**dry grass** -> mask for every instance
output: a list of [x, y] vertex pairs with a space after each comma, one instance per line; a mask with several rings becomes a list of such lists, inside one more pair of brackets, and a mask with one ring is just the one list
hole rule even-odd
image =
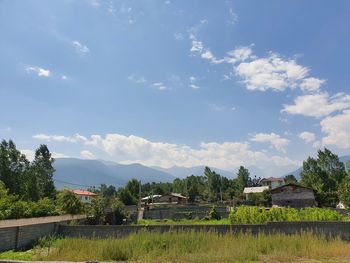
[[350, 243], [337, 239], [328, 240], [323, 237], [317, 237], [310, 233], [305, 233], [294, 235], [275, 234], [271, 235], [260, 234], [256, 236], [249, 234], [240, 234], [234, 235], [230, 234], [220, 235], [216, 233], [172, 232], [162, 234], [156, 233], [143, 232], [138, 234], [133, 234], [123, 239], [95, 239], [69, 238], [56, 241], [48, 254], [46, 250], [37, 253], [33, 258], [39, 260], [61, 260], [84, 261], [92, 260], [107, 261], [152, 262], [257, 262], [350, 262]]

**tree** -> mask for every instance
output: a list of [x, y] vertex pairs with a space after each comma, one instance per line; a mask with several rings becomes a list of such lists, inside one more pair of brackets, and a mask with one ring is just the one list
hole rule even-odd
[[342, 203], [347, 207], [350, 207], [350, 175], [346, 176], [348, 177], [345, 177], [341, 184], [339, 186], [339, 198]]
[[215, 172], [210, 169], [209, 167], [205, 167], [204, 174], [207, 179], [209, 195], [209, 201], [216, 201], [220, 199], [221, 185], [221, 176]]
[[135, 179], [132, 179], [128, 181], [125, 187], [130, 193], [137, 204], [139, 197], [139, 191], [140, 183], [139, 181]]
[[251, 178], [249, 175], [247, 185], [249, 187], [256, 187], [260, 186], [261, 182], [261, 177], [254, 176], [254, 178]]
[[289, 183], [293, 184], [296, 184], [298, 182], [296, 178], [293, 174], [290, 174], [286, 176], [285, 175], [284, 180], [286, 184], [291, 184]]
[[130, 192], [127, 188], [120, 188], [118, 191], [117, 195], [120, 201], [121, 201], [126, 205], [133, 205], [137, 204], [137, 201]]
[[238, 191], [241, 193], [243, 193], [244, 188], [248, 186], [248, 184], [250, 176], [249, 170], [244, 167], [245, 166], [240, 166], [238, 171], [236, 180], [237, 180]]
[[16, 147], [15, 143], [11, 140], [7, 141], [3, 140], [0, 145], [0, 179], [8, 190], [10, 194], [17, 194], [23, 196], [26, 190], [24, 186], [25, 178], [25, 172], [28, 167], [29, 162], [26, 158]]
[[40, 145], [38, 149], [35, 152], [35, 156], [31, 166], [32, 173], [35, 177], [38, 183], [40, 196], [41, 198], [45, 197], [54, 198], [56, 194], [53, 178], [53, 174], [55, 170], [53, 166], [54, 159], [53, 159], [49, 150], [46, 145]]
[[124, 204], [119, 200], [118, 199], [114, 199], [112, 203], [112, 211], [114, 215], [115, 222], [118, 226], [119, 225], [123, 224], [124, 220], [125, 219], [127, 218], [127, 214], [124, 208]]
[[68, 190], [64, 190], [60, 192], [57, 197], [57, 202], [60, 209], [63, 213], [70, 214], [78, 214], [82, 212], [83, 210], [83, 205], [82, 203], [76, 195], [72, 192]]
[[306, 161], [303, 162], [303, 169], [301, 173], [301, 184], [305, 186], [313, 188], [316, 192], [316, 200], [320, 206], [335, 206], [338, 201], [338, 193], [337, 191], [338, 187], [346, 175], [344, 163], [340, 162], [338, 156], [334, 154], [329, 150], [325, 147], [324, 151], [320, 150], [318, 152], [317, 159], [309, 157]]
[[91, 205], [90, 210], [89, 212], [92, 217], [93, 215], [94, 220], [94, 224], [100, 225], [105, 223], [105, 215], [104, 210], [105, 212], [106, 202], [99, 196], [97, 196], [97, 197], [93, 199]]

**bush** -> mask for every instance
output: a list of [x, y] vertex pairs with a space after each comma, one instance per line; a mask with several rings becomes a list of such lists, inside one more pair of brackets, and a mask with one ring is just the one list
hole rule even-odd
[[208, 219], [211, 220], [219, 220], [221, 219], [221, 215], [218, 213], [216, 205], [213, 205], [210, 210], [208, 214]]
[[269, 210], [262, 208], [250, 206], [241, 206], [232, 210], [229, 216], [230, 223], [235, 224], [261, 224], [269, 222], [301, 221], [339, 221], [344, 220], [343, 216], [335, 211], [329, 209], [315, 208], [306, 208], [298, 210], [293, 208], [272, 208]]

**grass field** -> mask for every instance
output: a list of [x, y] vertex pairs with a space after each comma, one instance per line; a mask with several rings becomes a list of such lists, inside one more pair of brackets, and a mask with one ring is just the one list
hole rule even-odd
[[226, 224], [230, 224], [230, 223], [229, 219], [225, 218], [227, 219], [216, 220], [212, 220], [194, 219], [184, 219], [178, 220], [166, 219], [162, 220], [146, 219], [140, 220], [136, 223], [139, 225], [160, 225], [158, 224], [164, 225], [162, 224], [171, 225], [183, 225], [202, 224], [210, 224], [215, 225]]
[[263, 234], [256, 236], [249, 234], [231, 235], [233, 234], [220, 235], [216, 233], [172, 232], [162, 234], [156, 233], [143, 232], [138, 234], [133, 234], [123, 239], [94, 239], [70, 238], [54, 240], [50, 247], [39, 247], [26, 252], [8, 252], [0, 254], [0, 258], [6, 258], [30, 260], [41, 260], [100, 261], [157, 262], [262, 262], [350, 262], [350, 243], [337, 239], [328, 239], [321, 237], [317, 237], [310, 233], [305, 233], [289, 236], [282, 234], [267, 235]]

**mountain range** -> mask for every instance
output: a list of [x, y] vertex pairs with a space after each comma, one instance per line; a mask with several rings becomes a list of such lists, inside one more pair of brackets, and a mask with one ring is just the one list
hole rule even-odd
[[[169, 168], [155, 167], [157, 166], [149, 167], [137, 163], [133, 164], [120, 164], [112, 161], [80, 159], [74, 158], [56, 158], [54, 164], [55, 171], [54, 176], [55, 184], [58, 189], [61, 189], [65, 187], [72, 188], [86, 188], [92, 186], [99, 186], [102, 184], [113, 185], [117, 187], [123, 186], [130, 179], [135, 178], [139, 180], [143, 183], [152, 182], [171, 182], [176, 178], [184, 178], [190, 175], [195, 175], [199, 176], [203, 175], [205, 166], [186, 167], [174, 166]], [[211, 169], [219, 174], [228, 178], [236, 178], [236, 171], [229, 171], [211, 167]], [[252, 176], [256, 175], [264, 178], [264, 172], [255, 167], [248, 167], [249, 170]], [[302, 168], [300, 168], [288, 174], [293, 174], [299, 181]], [[350, 160], [350, 155], [340, 157], [340, 160], [345, 163]]]

